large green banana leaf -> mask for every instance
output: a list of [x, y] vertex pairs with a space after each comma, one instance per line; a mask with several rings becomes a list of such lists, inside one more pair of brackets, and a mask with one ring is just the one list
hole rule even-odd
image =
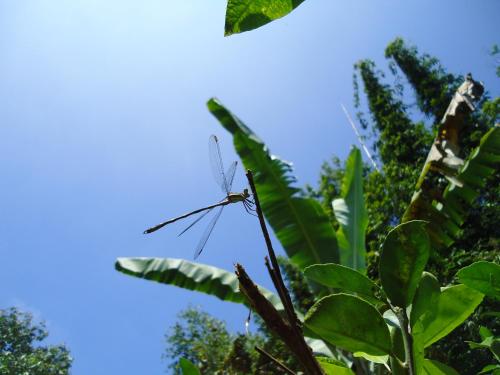
[[434, 248], [445, 248], [451, 245], [461, 235], [461, 226], [465, 220], [470, 204], [478, 197], [481, 188], [485, 185], [487, 178], [497, 171], [500, 163], [500, 127], [498, 123], [483, 136], [478, 147], [473, 150], [454, 179], [460, 182], [462, 186], [453, 182], [449, 183], [440, 198], [433, 199], [432, 194], [420, 189], [415, 193], [409, 207], [405, 213], [402, 222], [418, 219], [427, 220], [432, 224], [427, 226]]
[[317, 201], [299, 196], [299, 189], [293, 185], [296, 181], [290, 164], [272, 155], [265, 144], [239, 119], [227, 109], [216, 99], [210, 99], [207, 104], [210, 111], [233, 136], [234, 145], [245, 167], [253, 171], [255, 182], [264, 214], [291, 261], [302, 269], [312, 264], [325, 263], [339, 263], [339, 256], [335, 231], [323, 209]]
[[345, 174], [342, 182], [341, 193], [341, 198], [335, 199], [332, 203], [333, 208], [336, 218], [340, 225], [337, 231], [337, 236], [340, 249], [340, 260], [342, 265], [352, 268], [362, 273], [366, 273], [365, 256], [366, 258], [365, 239], [365, 233], [368, 222], [368, 218], [364, 199], [362, 173], [363, 167], [361, 154], [358, 148], [353, 147], [345, 164]]
[[[123, 273], [128, 275], [182, 288], [204, 293], [215, 296], [224, 301], [247, 304], [246, 300], [239, 290], [237, 277], [234, 273], [215, 267], [203, 264], [188, 261], [184, 259], [166, 258], [118, 258], [115, 264], [115, 269]], [[332, 356], [332, 352], [322, 340], [312, 337], [307, 337], [306, 341], [312, 349], [314, 353], [323, 355]], [[278, 296], [263, 287], [259, 286], [261, 292], [273, 305], [279, 311], [283, 311], [283, 306]], [[304, 332], [306, 336], [315, 336], [306, 329]], [[302, 315], [298, 312], [296, 312], [299, 319], [303, 319]]]
[[[215, 267], [203, 264], [188, 261], [184, 259], [166, 258], [118, 258], [115, 264], [115, 269], [125, 274], [154, 281], [208, 294], [215, 296], [222, 300], [227, 301], [247, 304], [244, 296], [240, 293], [237, 278], [234, 273]], [[259, 287], [263, 295], [279, 310], [284, 309], [278, 296], [267, 290], [265, 288]]]

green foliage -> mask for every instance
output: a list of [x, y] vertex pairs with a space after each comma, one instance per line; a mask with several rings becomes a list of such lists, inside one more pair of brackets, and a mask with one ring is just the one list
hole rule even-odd
[[411, 221], [398, 226], [389, 233], [383, 244], [383, 248], [380, 260], [379, 271], [381, 281], [383, 288], [392, 304], [399, 307], [404, 308], [411, 304], [423, 271], [428, 260], [430, 251], [429, 238], [425, 229], [425, 222], [419, 221]]
[[343, 362], [326, 357], [317, 357], [317, 359], [323, 369], [327, 375], [354, 375], [354, 372], [343, 363]]
[[481, 302], [483, 298], [483, 294], [467, 287], [467, 286], [460, 284], [444, 288], [439, 295], [435, 304], [431, 305], [427, 304], [427, 312], [419, 317], [413, 325], [413, 332], [416, 337], [418, 332], [419, 337], [422, 341], [424, 348], [430, 345], [444, 337], [464, 321], [475, 309]]
[[43, 323], [37, 324], [33, 323], [31, 314], [19, 311], [17, 308], [0, 309], [0, 374], [5, 375], [65, 375], [69, 374], [72, 361], [69, 351], [64, 345], [41, 345], [48, 335], [48, 333]]
[[[490, 53], [492, 57], [498, 56], [496, 55], [500, 54], [500, 49], [498, 45], [496, 44], [494, 45], [493, 45]], [[500, 59], [497, 58], [495, 61], [496, 65], [496, 73], [499, 78], [500, 76]]]
[[[286, 266], [292, 277], [287, 283], [297, 295], [293, 300], [300, 311], [311, 305], [311, 293], [295, 267], [304, 270], [309, 279], [343, 293], [332, 294], [317, 301], [306, 314], [305, 327], [333, 345], [349, 350], [373, 362], [386, 363], [388, 354], [395, 373], [403, 369], [394, 354], [402, 361], [408, 355], [401, 349], [413, 341], [414, 365], [418, 373], [455, 373], [452, 369], [436, 361], [444, 354], [444, 362], [449, 363], [455, 343], [465, 345], [463, 323], [483, 300], [483, 292], [491, 293], [494, 283], [490, 283], [486, 290], [482, 283], [477, 291], [462, 284], [440, 289], [438, 280], [449, 282], [458, 269], [482, 258], [497, 259], [493, 252], [498, 242], [498, 225], [499, 211], [496, 202], [500, 193], [498, 179], [485, 185], [486, 178], [497, 168], [499, 147], [496, 130], [491, 130], [479, 144], [479, 135], [487, 122], [499, 118], [496, 100], [485, 102], [486, 114], [478, 117], [480, 125], [477, 129], [464, 133], [465, 154], [479, 145], [460, 172], [460, 177], [465, 183], [462, 189], [448, 187], [439, 178], [430, 181], [444, 191], [445, 204], [435, 206], [448, 216], [440, 222], [433, 216], [427, 217], [433, 229], [443, 225], [454, 237], [435, 235], [432, 240], [440, 237], [445, 246], [452, 245], [449, 260], [434, 253], [429, 266], [436, 274], [422, 273], [430, 255], [429, 237], [422, 221], [409, 221], [393, 229], [387, 237], [379, 254], [380, 243], [387, 232], [402, 219], [419, 174], [419, 166], [423, 165], [433, 137], [423, 122], [414, 123], [408, 114], [408, 107], [397, 98], [399, 90], [381, 82], [383, 75], [377, 71], [373, 62], [366, 60], [357, 64], [357, 70], [364, 84], [376, 139], [374, 145], [383, 164], [381, 174], [366, 167], [361, 171], [361, 158], [354, 156], [344, 169], [338, 164], [323, 167], [322, 192], [308, 191], [310, 195], [324, 198], [322, 205], [301, 195], [289, 164], [271, 155], [264, 143], [240, 120], [215, 99], [208, 101], [209, 110], [233, 136], [235, 148], [246, 167], [253, 170], [264, 213], [291, 260]], [[388, 48], [387, 55], [393, 59], [393, 72], [397, 66], [404, 72], [415, 91], [418, 104], [424, 114], [438, 118], [457, 79], [445, 73], [438, 61], [426, 55], [419, 56], [418, 51], [397, 40]], [[138, 276], [183, 286], [217, 295], [221, 298], [241, 302], [234, 281], [221, 270], [209, 270], [202, 265], [191, 266], [195, 273], [181, 271], [179, 266], [160, 270], [143, 263], [137, 273], [133, 264], [120, 268], [117, 262], [117, 269]], [[363, 237], [364, 210], [355, 210], [362, 194], [360, 181], [362, 174], [365, 178], [366, 211], [369, 218], [366, 240], [368, 251], [368, 274], [374, 281], [351, 269], [337, 265], [342, 260], [363, 272], [362, 258], [358, 240]], [[237, 369], [247, 367], [250, 357], [241, 341], [229, 351]], [[457, 357], [457, 365], [462, 371], [477, 370], [483, 360], [468, 360], [466, 353]], [[263, 343], [265, 350], [286, 359], [286, 351], [268, 335]], [[343, 256], [346, 248], [354, 256], [349, 259], [338, 255], [336, 228]], [[340, 193], [343, 205], [337, 204], [335, 219], [330, 204]], [[364, 363], [356, 358], [356, 370], [367, 369]], [[406, 308], [411, 305], [410, 317], [406, 317]], [[260, 373], [272, 370], [263, 366]], [[215, 280], [208, 276], [213, 272], [217, 275]], [[383, 291], [375, 285], [381, 281]], [[379, 270], [375, 267], [380, 255]], [[204, 277], [196, 280], [199, 271]], [[469, 278], [463, 280], [473, 287]]]
[[179, 361], [179, 366], [181, 370], [182, 375], [201, 375], [199, 370], [198, 369], [193, 363], [188, 360], [182, 357]]
[[246, 374], [250, 372], [255, 365], [254, 364], [255, 358], [250, 354], [249, 349], [250, 349], [248, 344], [249, 338], [244, 335], [240, 334], [233, 341], [231, 350], [227, 356], [224, 362], [224, 366], [228, 372], [236, 374]]
[[332, 288], [337, 289], [345, 293], [352, 293], [374, 304], [378, 303], [378, 296], [380, 293], [379, 287], [375, 283], [365, 276], [357, 271], [348, 267], [336, 264], [319, 264], [310, 266], [305, 269], [304, 274], [307, 278], [319, 284]]
[[340, 225], [337, 234], [340, 250], [340, 260], [342, 264], [364, 273], [366, 272], [365, 260], [366, 256], [365, 241], [365, 233], [368, 221], [363, 192], [363, 182], [362, 178], [363, 168], [361, 152], [354, 146], [345, 164], [345, 174], [342, 182], [341, 193], [341, 197], [333, 200], [332, 205], [336, 218]]
[[[331, 344], [350, 351], [356, 356], [360, 356], [376, 363], [386, 363], [391, 356], [390, 364], [395, 374], [405, 370], [398, 364], [403, 360], [417, 374], [437, 368], [444, 373], [454, 373], [443, 364], [425, 361], [425, 349], [447, 335], [466, 320], [481, 302], [484, 294], [461, 284], [440, 289], [437, 279], [432, 275], [423, 271], [428, 260], [430, 240], [425, 229], [425, 222], [413, 221], [399, 225], [388, 234], [382, 246], [382, 255], [380, 261], [380, 273], [383, 292], [373, 293], [377, 286], [364, 276], [356, 271], [343, 266], [331, 264], [310, 266], [305, 271], [306, 276], [319, 283], [338, 289], [344, 289], [358, 294], [364, 299], [348, 294], [333, 294], [318, 300], [308, 312], [304, 320], [306, 327]], [[378, 309], [388, 309], [383, 318]], [[409, 320], [406, 309], [411, 306], [411, 312]], [[411, 357], [406, 353], [412, 353]]]
[[[432, 132], [421, 123], [410, 121], [416, 116], [414, 110], [410, 119], [408, 108], [402, 101], [399, 90], [383, 83], [384, 75], [378, 71], [372, 62], [365, 60], [356, 65], [355, 85], [355, 103], [359, 103], [359, 89], [364, 88], [372, 122], [366, 121], [363, 113], [358, 111], [358, 116], [364, 129], [369, 127], [382, 164], [382, 174], [365, 167], [363, 175], [365, 198], [369, 221], [366, 236], [368, 276], [378, 283], [379, 247], [387, 231], [401, 219], [408, 205], [422, 166], [433, 139]], [[474, 182], [475, 199], [467, 206], [459, 195], [455, 201], [464, 207], [459, 211], [462, 216], [458, 226], [449, 226], [445, 229], [455, 231], [454, 241], [444, 254], [433, 253], [426, 268], [437, 277], [436, 284], [448, 284], [453, 281], [459, 269], [478, 261], [500, 262], [498, 250], [500, 242], [500, 206], [497, 201], [500, 194], [500, 174], [496, 173], [488, 180], [478, 176]], [[387, 55], [391, 61], [390, 67], [393, 73], [402, 72], [416, 96], [418, 109], [431, 119], [431, 124], [438, 123], [457, 85], [458, 76], [447, 73], [436, 58], [418, 53], [417, 49], [398, 39], [387, 48]], [[472, 354], [464, 340], [476, 338], [474, 332], [481, 324], [499, 330], [498, 322], [489, 313], [500, 310], [500, 303], [487, 298], [465, 324], [459, 327], [443, 339], [426, 349], [426, 357], [446, 363], [452, 363], [462, 373], [476, 373], [493, 360], [486, 351]], [[487, 130], [500, 120], [500, 98], [482, 101], [479, 106], [481, 110], [469, 121], [462, 138], [464, 157], [470, 156], [482, 161], [482, 150], [471, 152], [477, 146]], [[334, 157], [322, 166], [318, 191], [309, 188], [308, 194], [321, 200], [323, 207], [328, 207], [329, 203], [339, 194], [344, 171], [338, 158]], [[481, 162], [476, 169], [473, 163], [467, 163], [469, 172], [482, 172]], [[488, 154], [500, 148], [491, 139]], [[446, 184], [437, 179], [432, 181], [435, 187], [445, 188]], [[418, 157], [411, 162], [406, 156], [412, 153]], [[413, 135], [408, 136], [399, 130], [405, 130]], [[362, 80], [363, 86], [358, 83], [358, 77]], [[332, 218], [333, 225], [338, 226], [337, 222]], [[449, 191], [449, 196], [458, 193]]]
[[[481, 138], [479, 146], [475, 148], [466, 160], [464, 165], [453, 179], [461, 182], [462, 186], [458, 185], [453, 181], [448, 183], [442, 194], [435, 188], [423, 190], [417, 190], [407, 211], [404, 215], [403, 221], [412, 220], [418, 218], [428, 220], [433, 223], [428, 229], [435, 248], [443, 250], [447, 248], [460, 238], [462, 234], [461, 225], [465, 222], [467, 214], [476, 199], [480, 196], [482, 188], [486, 185], [488, 177], [492, 175], [497, 170], [500, 163], [500, 126], [494, 126]], [[429, 164], [425, 164], [422, 175], [425, 176]], [[428, 192], [433, 191], [434, 197]]]
[[[234, 273], [211, 266], [188, 261], [183, 259], [165, 258], [118, 258], [115, 264], [116, 270], [131, 276], [141, 278], [200, 292], [206, 293], [217, 297], [222, 300], [239, 303], [246, 303], [245, 297], [239, 292], [238, 281]], [[261, 293], [279, 310], [283, 309], [281, 302], [278, 297], [271, 292], [261, 287], [260, 286]]]
[[471, 288], [481, 292], [493, 298], [500, 299], [500, 265], [490, 262], [481, 261], [473, 264], [460, 270], [457, 274], [459, 281]]
[[288, 290], [290, 291], [293, 304], [298, 311], [303, 314], [314, 304], [316, 297], [306, 279], [304, 273], [287, 258], [286, 257], [278, 256], [278, 261]]
[[406, 114], [407, 108], [401, 101], [396, 99], [394, 94], [394, 90], [380, 82], [380, 75], [375, 72], [375, 64], [369, 60], [364, 60], [355, 65], [364, 83], [364, 90], [367, 96], [369, 108], [374, 124], [375, 129], [378, 133], [378, 138], [374, 142], [379, 154], [381, 160], [385, 166], [394, 162], [401, 168], [407, 166], [415, 167], [424, 161], [431, 141], [428, 131], [424, 128], [423, 124], [414, 124]]
[[[391, 59], [396, 66], [404, 73], [415, 93], [418, 105], [421, 111], [427, 115], [432, 116], [434, 123], [438, 122], [444, 114], [455, 91], [459, 84], [460, 80], [455, 76], [451, 74], [447, 74], [438, 59], [427, 54], [419, 55], [416, 47], [406, 45], [402, 38], [397, 38], [387, 46], [385, 52], [386, 57]], [[395, 69], [394, 64], [391, 68]]]
[[441, 292], [440, 289], [439, 283], [435, 276], [425, 271], [422, 275], [419, 285], [413, 300], [410, 318], [410, 326], [414, 327], [418, 320], [422, 318], [423, 319], [426, 314], [434, 318], [435, 312], [434, 307], [436, 306]]
[[[381, 82], [382, 74], [376, 71], [375, 64], [369, 60], [362, 60], [354, 66], [363, 82], [372, 121], [372, 132], [376, 138], [372, 141], [374, 148], [378, 153], [383, 166], [381, 172], [373, 171], [366, 171], [364, 188], [366, 205], [369, 219], [366, 238], [369, 260], [368, 274], [373, 277], [378, 278], [378, 271], [374, 265], [378, 262], [378, 247], [389, 228], [399, 222], [410, 201], [415, 182], [418, 178], [419, 172], [415, 165], [423, 165], [429, 148], [432, 142], [432, 133], [425, 128], [423, 123], [413, 123], [407, 113], [407, 107], [402, 101], [396, 98], [395, 90], [388, 85]], [[369, 125], [365, 120], [365, 126]]]
[[388, 328], [384, 320], [376, 308], [361, 298], [351, 295], [341, 293], [328, 296], [321, 299], [310, 309], [305, 318], [305, 323], [307, 327], [335, 346], [354, 352], [361, 352], [376, 356], [385, 355], [391, 353], [391, 341]]
[[490, 330], [482, 326], [479, 330], [480, 336], [482, 341], [478, 343], [474, 342], [468, 341], [468, 343], [471, 349], [479, 349], [484, 348], [490, 350], [494, 356], [496, 360], [500, 363], [500, 337], [496, 337]]
[[316, 200], [299, 196], [300, 190], [292, 185], [297, 181], [291, 174], [292, 170], [291, 165], [270, 154], [269, 149], [246, 125], [226, 108], [217, 99], [210, 99], [207, 104], [210, 111], [219, 121], [223, 127], [232, 134], [235, 148], [246, 168], [252, 170], [260, 201], [264, 214], [291, 261], [302, 269], [309, 265], [319, 263], [339, 263], [339, 258], [336, 236], [328, 217]]
[[[256, 373], [264, 375], [270, 375], [283, 373], [275, 367], [277, 366], [265, 357], [259, 355], [253, 348], [257, 345], [281, 360], [287, 365], [293, 368], [297, 366], [293, 356], [285, 350], [281, 341], [275, 340], [264, 330], [257, 334], [238, 334], [234, 335], [229, 333], [224, 322], [197, 308], [191, 307], [179, 313], [177, 322], [166, 335], [167, 347], [163, 357], [169, 361], [169, 368], [177, 374], [181, 374], [179, 366], [183, 361], [186, 367], [192, 367], [184, 361], [188, 361], [203, 374], [226, 375], [243, 375]], [[287, 355], [280, 358], [283, 353]]]
[[440, 362], [426, 359], [423, 363], [423, 374], [436, 375], [458, 375], [458, 372], [457, 372], [452, 368], [441, 363]]
[[255, 29], [288, 14], [303, 2], [303, 0], [228, 0], [226, 11], [225, 26], [225, 36]]
[[187, 360], [203, 373], [221, 374], [220, 367], [224, 362], [226, 355], [231, 350], [231, 337], [227, 330], [225, 323], [209, 315], [194, 308], [190, 308], [178, 314], [178, 321], [166, 337], [167, 347], [164, 357], [172, 361], [169, 366], [172, 370], [177, 368], [177, 363], [182, 359]]

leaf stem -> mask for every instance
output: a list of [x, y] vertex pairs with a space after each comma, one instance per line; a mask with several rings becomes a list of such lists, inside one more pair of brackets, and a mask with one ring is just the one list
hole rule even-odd
[[405, 352], [405, 365], [408, 369], [408, 375], [415, 375], [415, 368], [413, 352], [413, 339], [410, 332], [409, 320], [405, 308], [395, 307], [393, 311], [394, 311], [399, 321], [401, 329], [403, 340]]

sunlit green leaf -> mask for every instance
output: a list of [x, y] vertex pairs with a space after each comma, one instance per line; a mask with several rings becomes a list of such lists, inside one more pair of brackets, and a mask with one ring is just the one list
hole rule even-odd
[[390, 353], [391, 349], [391, 342], [388, 328], [384, 320], [378, 311], [371, 304], [360, 298], [352, 295], [344, 294], [334, 294], [321, 299], [307, 312], [305, 320], [305, 325], [314, 332], [330, 343], [341, 348], [354, 352], [362, 352], [376, 356], [382, 356]]
[[316, 358], [322, 368], [327, 375], [354, 375], [355, 373], [342, 362], [339, 361], [332, 358], [324, 357], [316, 357]]
[[199, 370], [193, 363], [188, 360], [182, 357], [179, 361], [179, 366], [182, 372], [182, 375], [201, 375], [200, 371]]
[[379, 265], [379, 270], [382, 286], [388, 297], [394, 305], [404, 308], [408, 306], [412, 301], [423, 271], [428, 259], [430, 251], [429, 240], [425, 227], [426, 223], [423, 221], [412, 221], [400, 225], [389, 232], [384, 242]]
[[487, 374], [498, 375], [499, 372], [500, 374], [500, 365], [494, 364], [490, 365], [488, 365], [484, 367], [481, 371], [476, 374], [478, 375]]
[[500, 299], [500, 265], [492, 262], [480, 261], [465, 267], [458, 271], [457, 276], [460, 282], [491, 297]]
[[341, 264], [352, 268], [365, 274], [366, 270], [365, 259], [366, 255], [365, 242], [365, 233], [368, 222], [368, 217], [365, 205], [363, 190], [363, 180], [362, 176], [363, 168], [362, 158], [359, 149], [353, 147], [346, 162], [345, 169], [345, 174], [342, 182], [341, 193], [341, 198], [335, 199], [332, 203], [332, 205], [336, 218], [340, 225], [337, 234], [339, 240]]
[[483, 294], [472, 289], [464, 285], [460, 284], [442, 289], [441, 293], [437, 301], [434, 314], [428, 315], [424, 315], [415, 323], [413, 331], [415, 336], [420, 336], [424, 347], [427, 347], [448, 334], [467, 319], [467, 318], [481, 302], [483, 298]]
[[269, 149], [254, 133], [216, 99], [210, 99], [207, 104], [210, 111], [233, 136], [234, 143], [236, 150], [243, 162], [245, 168], [252, 170], [261, 205], [265, 216], [285, 250], [290, 260], [302, 269], [309, 265], [323, 263], [339, 263], [339, 256], [335, 232], [329, 219], [321, 206], [316, 200], [301, 197], [299, 188], [292, 185], [297, 181], [291, 173], [292, 169], [291, 165], [270, 154]]
[[284, 16], [288, 14], [305, 0], [228, 0], [226, 11], [225, 32], [226, 36], [236, 33], [252, 30]]
[[[190, 290], [201, 292], [215, 296], [222, 300], [239, 303], [247, 303], [243, 295], [239, 292], [238, 281], [235, 274], [215, 267], [203, 264], [191, 262], [183, 259], [165, 258], [118, 258], [115, 264], [116, 270], [129, 275], [179, 287]], [[278, 309], [282, 310], [283, 308], [278, 296], [260, 286], [261, 293]]]
[[382, 364], [383, 364], [387, 363], [389, 359], [389, 355], [378, 356], [370, 355], [366, 353], [362, 352], [354, 352], [353, 355], [354, 357], [358, 357], [363, 358], [371, 362]]
[[368, 278], [360, 273], [348, 267], [331, 263], [329, 264], [318, 264], [307, 267], [304, 271], [304, 275], [309, 279], [317, 283], [328, 287], [341, 289], [346, 292], [352, 292], [372, 303], [380, 302], [377, 298], [375, 292], [379, 289], [377, 285]]

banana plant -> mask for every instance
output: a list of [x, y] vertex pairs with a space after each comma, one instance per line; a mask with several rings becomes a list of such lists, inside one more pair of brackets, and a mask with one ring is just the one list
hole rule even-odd
[[362, 178], [363, 167], [361, 154], [359, 148], [353, 147], [345, 163], [345, 174], [342, 182], [341, 191], [341, 197], [333, 200], [332, 205], [335, 216], [340, 225], [336, 233], [340, 251], [340, 263], [345, 266], [349, 267], [362, 273], [366, 273], [366, 265], [365, 261], [366, 257], [365, 238], [366, 230], [368, 222], [368, 217], [363, 192], [363, 176]]
[[[426, 228], [427, 222], [415, 220], [401, 224], [389, 232], [382, 246], [379, 269], [381, 283], [380, 287], [358, 271], [336, 264], [323, 264], [306, 267], [305, 275], [313, 281], [336, 289], [336, 293], [324, 297], [317, 301], [307, 313], [305, 319], [305, 326], [314, 332], [327, 343], [352, 352], [355, 357], [362, 357], [370, 361], [383, 364], [394, 374], [458, 374], [455, 370], [441, 363], [424, 358], [424, 349], [444, 337], [465, 320], [482, 301], [484, 294], [463, 284], [440, 288], [437, 280], [432, 274], [423, 272], [430, 254], [431, 242]], [[337, 373], [332, 370], [329, 374]]]
[[271, 154], [268, 148], [258, 136], [235, 115], [224, 106], [219, 100], [212, 98], [207, 103], [208, 109], [218, 120], [222, 126], [232, 134], [234, 146], [246, 169], [253, 171], [263, 211], [266, 218], [291, 261], [301, 269], [313, 264], [324, 263], [339, 263], [340, 259], [335, 231], [325, 211], [316, 200], [299, 196], [300, 189], [294, 185], [297, 179], [292, 175], [292, 165]]
[[[461, 235], [461, 227], [472, 202], [479, 196], [481, 188], [486, 184], [487, 178], [497, 172], [500, 162], [500, 123], [493, 126], [482, 138], [479, 144], [465, 159], [461, 159], [461, 138], [467, 126], [467, 115], [475, 110], [474, 102], [479, 100], [484, 90], [482, 84], [474, 80], [469, 74], [463, 83], [457, 90], [442, 120], [436, 137], [424, 165], [413, 196], [409, 206], [402, 218], [402, 222], [418, 219], [427, 220], [433, 224], [427, 227], [434, 249], [445, 249], [455, 242]], [[444, 190], [438, 189], [432, 179], [434, 177], [448, 179], [448, 184]]]
[[[291, 261], [302, 269], [309, 265], [320, 263], [339, 263], [339, 255], [335, 231], [321, 205], [317, 201], [299, 196], [300, 189], [294, 186], [296, 180], [292, 173], [292, 168], [290, 164], [270, 154], [264, 143], [234, 115], [215, 99], [208, 101], [208, 108], [227, 130], [233, 134], [235, 146], [246, 168], [255, 170], [255, 182], [260, 193], [262, 207], [269, 222]], [[119, 258], [115, 264], [115, 269], [120, 272], [132, 276], [209, 294], [225, 301], [240, 303], [247, 303], [238, 289], [238, 282], [233, 272], [207, 265], [181, 259], [165, 258]], [[332, 352], [322, 341], [309, 336], [306, 341], [315, 352], [330, 356]], [[261, 287], [261, 291], [277, 310], [283, 310], [283, 306], [277, 296]]]
[[[455, 182], [450, 181], [442, 194], [433, 192], [422, 183], [414, 194], [411, 203], [404, 215], [402, 222], [417, 219], [422, 219], [430, 221], [434, 224], [428, 228], [433, 244], [437, 248], [447, 248], [457, 240], [461, 234], [461, 226], [464, 222], [471, 203], [479, 196], [481, 188], [485, 185], [487, 178], [496, 172], [500, 163], [500, 125], [497, 124], [483, 136], [478, 147], [472, 151], [463, 166], [455, 176], [455, 181], [459, 181], [460, 185]], [[431, 167], [426, 163], [423, 174], [425, 176]]]

